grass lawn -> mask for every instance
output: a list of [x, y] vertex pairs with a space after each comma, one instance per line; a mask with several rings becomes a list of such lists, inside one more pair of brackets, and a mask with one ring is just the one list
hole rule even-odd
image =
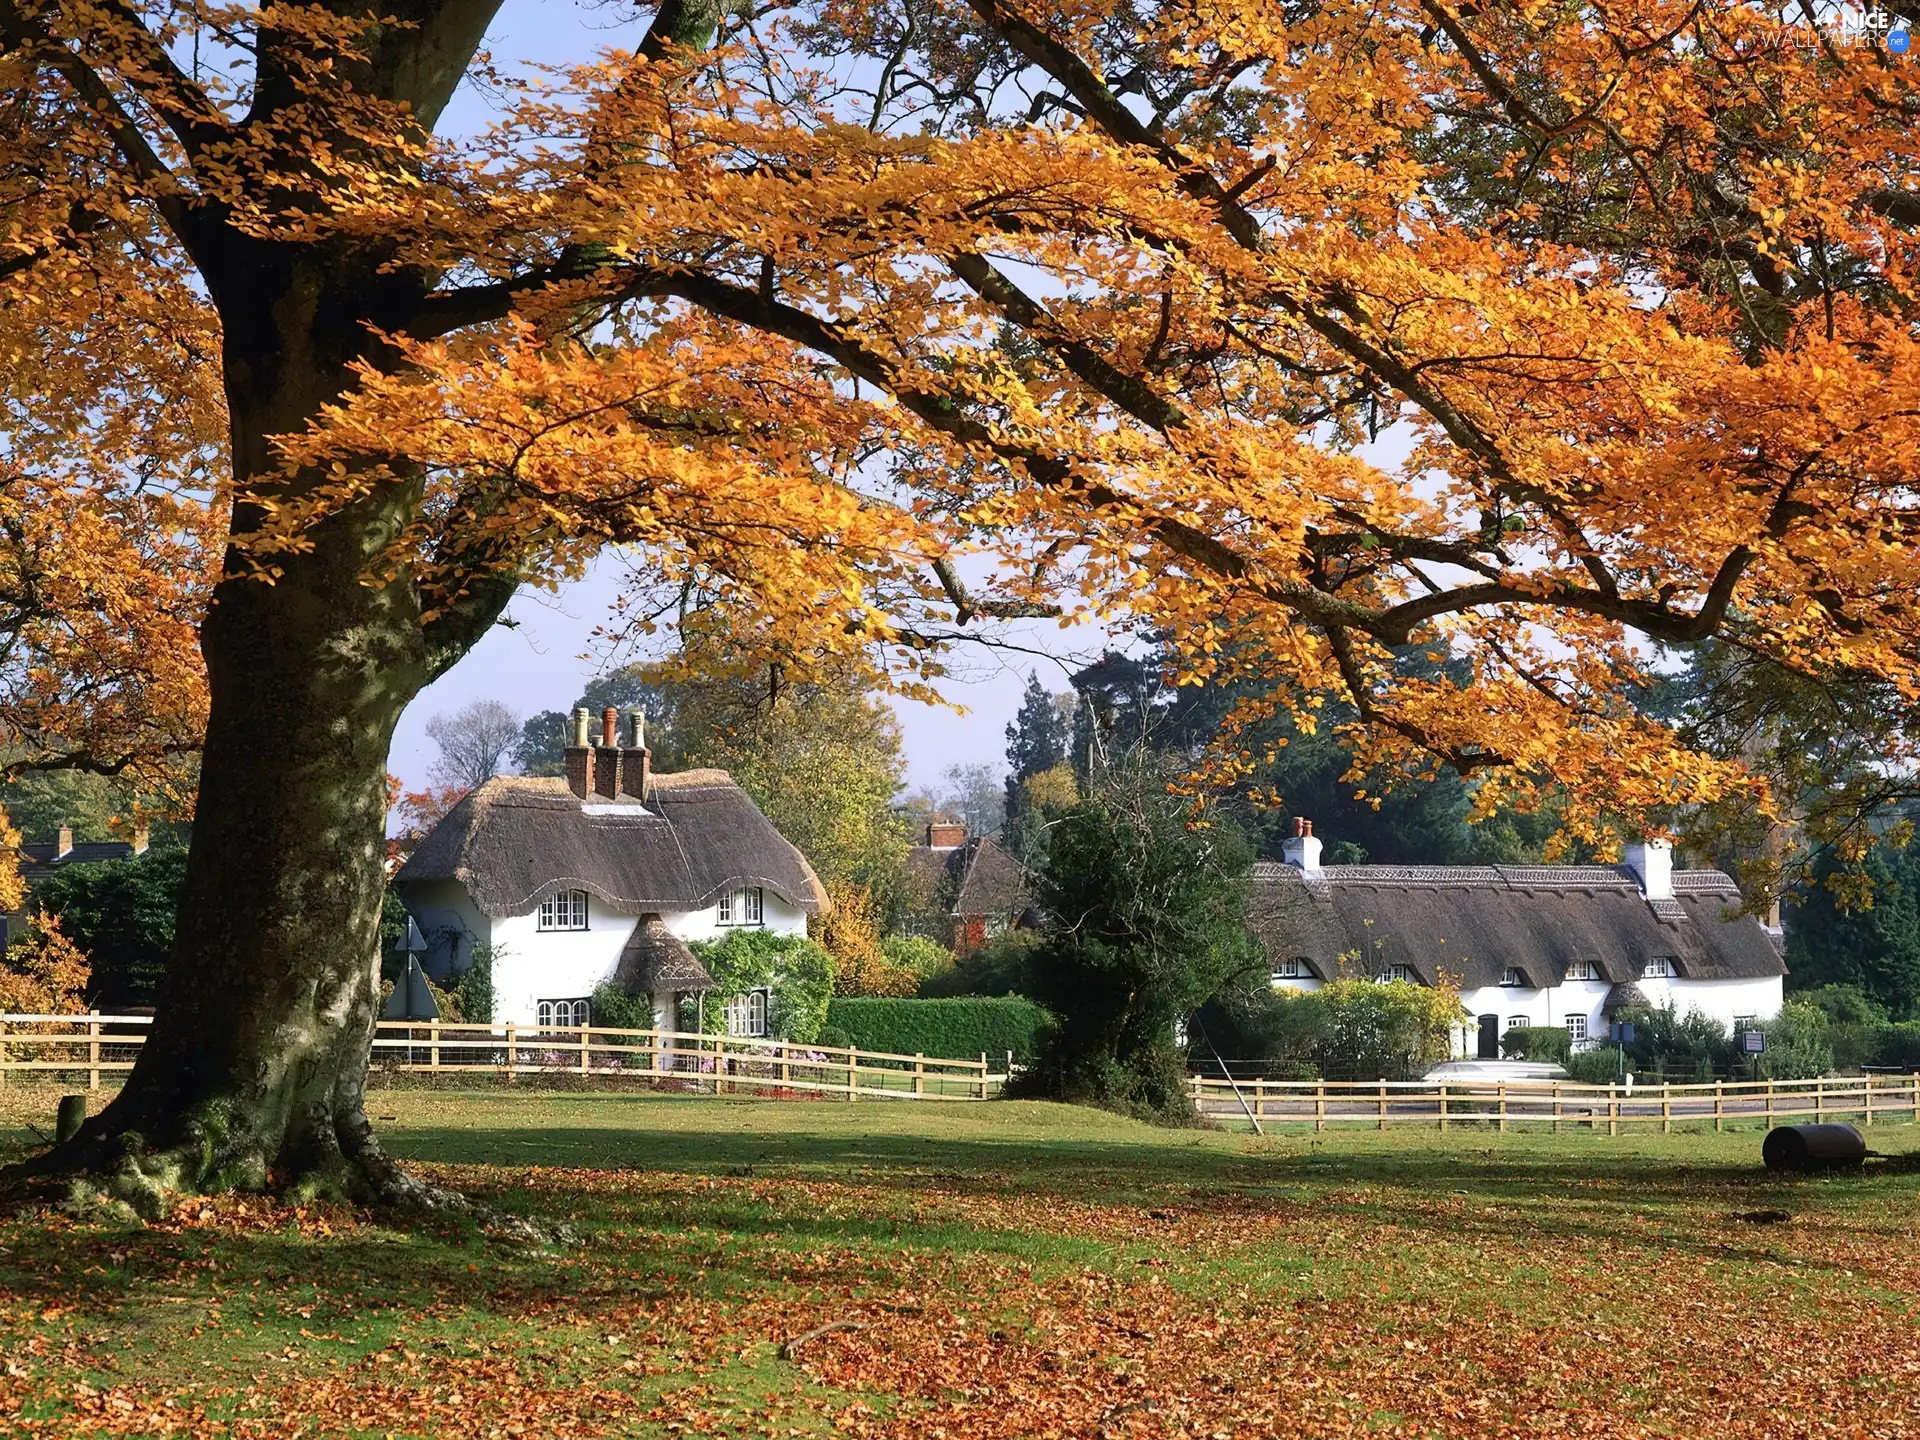
[[[381, 1131], [417, 1168], [504, 1208], [571, 1220], [584, 1241], [562, 1253], [494, 1241], [448, 1220], [403, 1230], [340, 1212], [294, 1212], [242, 1198], [196, 1203], [144, 1230], [43, 1214], [0, 1219], [0, 1434], [420, 1436], [754, 1435], [993, 1436], [1877, 1436], [1920, 1435], [1920, 1180], [1912, 1172], [1781, 1183], [1758, 1171], [1759, 1133], [1632, 1136], [1350, 1131], [1272, 1136], [1157, 1131], [1095, 1113], [1033, 1104], [940, 1105], [390, 1091], [373, 1096]], [[0, 1092], [0, 1157], [20, 1153], [52, 1099]], [[1874, 1129], [1875, 1148], [1920, 1158], [1920, 1128]]]

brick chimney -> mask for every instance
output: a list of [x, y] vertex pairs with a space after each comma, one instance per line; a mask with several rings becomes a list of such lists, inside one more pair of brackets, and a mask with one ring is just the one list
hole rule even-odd
[[950, 822], [934, 822], [927, 826], [927, 846], [935, 848], [956, 848], [964, 844], [967, 838], [967, 830], [964, 823]]
[[631, 708], [627, 711], [625, 741], [620, 753], [619, 794], [644, 801], [650, 777], [650, 752], [646, 745], [644, 711], [638, 708]]
[[60, 859], [65, 857], [72, 852], [74, 843], [72, 830], [70, 826], [62, 824], [57, 831], [55, 859]]
[[136, 827], [132, 833], [130, 843], [133, 855], [140, 855], [147, 852], [150, 842], [149, 827], [143, 823]]
[[1307, 874], [1315, 874], [1321, 871], [1321, 857], [1322, 842], [1313, 835], [1312, 821], [1296, 816], [1294, 837], [1285, 841], [1283, 845], [1283, 861]]
[[590, 720], [588, 708], [582, 706], [574, 709], [572, 742], [565, 750], [566, 771], [569, 788], [576, 797], [584, 802], [593, 792], [595, 765], [595, 751], [590, 742]]
[[599, 744], [595, 758], [592, 791], [602, 797], [613, 800], [619, 793], [619, 759], [618, 712], [615, 706], [607, 706], [602, 710]]

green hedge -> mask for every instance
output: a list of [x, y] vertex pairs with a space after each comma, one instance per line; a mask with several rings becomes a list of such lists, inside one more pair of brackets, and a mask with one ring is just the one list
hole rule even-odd
[[899, 1054], [970, 1060], [984, 1053], [997, 1058], [1012, 1050], [1018, 1062], [1030, 1061], [1051, 1018], [1045, 1009], [1024, 997], [966, 997], [942, 999], [849, 998], [835, 997], [828, 1006], [826, 1027], [843, 1032], [853, 1048]]

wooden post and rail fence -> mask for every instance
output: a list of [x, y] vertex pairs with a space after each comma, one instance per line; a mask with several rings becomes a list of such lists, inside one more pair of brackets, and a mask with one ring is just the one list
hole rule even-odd
[[[594, 1027], [382, 1022], [376, 1028], [371, 1060], [375, 1072], [514, 1082], [545, 1079], [631, 1081], [720, 1094], [774, 1092], [848, 1099], [983, 1100], [999, 1095], [1013, 1066], [1012, 1054], [955, 1059], [699, 1033]], [[131, 1070], [150, 1017], [91, 1014], [83, 1016], [0, 1014], [0, 1087], [36, 1079], [76, 1085], [83, 1075], [88, 1091]]]
[[[1563, 1081], [1326, 1081], [1190, 1077], [1191, 1093], [1201, 1111], [1223, 1124], [1293, 1124], [1316, 1131], [1345, 1127], [1427, 1126], [1601, 1131], [1617, 1136], [1627, 1126], [1670, 1133], [1678, 1126], [1774, 1125], [1792, 1120], [1847, 1120], [1871, 1126], [1920, 1119], [1920, 1074], [1877, 1074], [1796, 1080], [1594, 1085]], [[631, 1082], [715, 1094], [781, 1093], [832, 1099], [983, 1100], [1000, 1095], [1014, 1067], [1012, 1054], [954, 1059], [698, 1033], [589, 1027], [381, 1022], [372, 1045], [375, 1072], [474, 1080]], [[131, 1069], [150, 1017], [91, 1014], [80, 1016], [0, 1014], [0, 1087], [40, 1081], [97, 1089]]]

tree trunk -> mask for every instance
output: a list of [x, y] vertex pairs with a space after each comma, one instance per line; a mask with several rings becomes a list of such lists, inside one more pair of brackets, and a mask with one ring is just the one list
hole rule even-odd
[[[495, 618], [511, 587], [501, 587], [451, 652], [430, 642], [417, 589], [409, 576], [371, 584], [368, 572], [420, 503], [419, 484], [399, 481], [317, 525], [308, 551], [276, 558], [276, 579], [258, 579], [245, 552], [232, 549], [202, 632], [211, 703], [183, 906], [154, 1024], [122, 1092], [71, 1141], [30, 1165], [38, 1174], [80, 1176], [149, 1215], [164, 1207], [167, 1193], [271, 1189], [373, 1200], [432, 1202], [436, 1195], [403, 1175], [378, 1149], [361, 1103], [378, 997], [378, 930], [385, 879], [386, 764], [395, 724], [411, 699]], [[233, 268], [248, 278], [243, 291], [220, 294], [235, 474], [242, 488], [274, 467], [268, 436], [298, 431], [348, 385], [347, 361], [370, 340], [360, 320], [386, 281], [348, 263], [284, 262], [265, 247]], [[257, 508], [237, 506], [233, 532], [243, 538], [261, 519]]]

